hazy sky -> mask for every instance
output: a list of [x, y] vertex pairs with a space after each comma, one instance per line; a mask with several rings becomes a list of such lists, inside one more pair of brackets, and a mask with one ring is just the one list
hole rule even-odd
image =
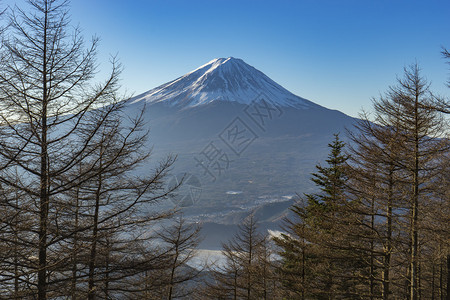
[[[384, 92], [403, 73], [403, 67], [417, 61], [423, 69], [423, 73], [432, 83], [432, 89], [443, 95], [450, 95], [450, 90], [444, 86], [450, 72], [440, 53], [442, 45], [450, 48], [450, 1], [374, 0], [291, 0], [262, 1], [238, 0], [129, 0], [72, 0], [71, 5], [72, 20], [82, 28], [87, 40], [94, 34], [100, 37], [99, 60], [103, 71], [108, 69], [108, 55], [117, 54], [125, 68], [122, 75], [124, 87], [135, 94], [139, 94], [184, 74], [214, 58], [231, 56], [242, 59], [258, 69], [295, 94], [332, 109], [337, 109], [355, 117], [362, 107], [370, 110], [370, 99]], [[24, 1], [0, 0], [0, 6], [16, 2]]]

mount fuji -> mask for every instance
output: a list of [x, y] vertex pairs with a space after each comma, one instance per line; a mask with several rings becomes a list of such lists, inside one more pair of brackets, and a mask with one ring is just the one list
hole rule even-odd
[[309, 179], [315, 165], [323, 161], [328, 153], [327, 145], [332, 139], [334, 133], [342, 133], [354, 124], [355, 119], [335, 110], [328, 109], [290, 92], [261, 72], [240, 59], [230, 57], [215, 59], [176, 79], [132, 98], [124, 113], [133, 114], [145, 105], [145, 117], [150, 129], [148, 148], [152, 147], [153, 159], [147, 168], [170, 153], [178, 156], [173, 168], [171, 182], [179, 182], [184, 175], [186, 185], [172, 203], [183, 207], [185, 214], [202, 223], [206, 238], [203, 246], [207, 248], [220, 248], [220, 241], [214, 241], [214, 237], [223, 240], [234, 232], [234, 228], [249, 211], [254, 212], [264, 228], [277, 229], [279, 222], [293, 202], [293, 195], [314, 191]]
[[190, 108], [211, 103], [216, 101], [233, 102], [248, 105], [262, 93], [263, 93], [279, 106], [305, 109], [316, 107], [316, 104], [293, 94], [272, 80], [262, 72], [247, 64], [243, 60], [231, 57], [227, 58], [217, 58], [178, 78], [153, 89], [136, 97], [134, 101], [145, 101], [152, 104], [157, 103], [165, 103], [171, 106], [181, 108]]

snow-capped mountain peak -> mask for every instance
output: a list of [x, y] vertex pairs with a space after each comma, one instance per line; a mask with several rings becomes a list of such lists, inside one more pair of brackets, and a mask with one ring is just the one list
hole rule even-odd
[[217, 101], [221, 101], [236, 102], [244, 104], [248, 104], [262, 94], [272, 102], [277, 105], [285, 107], [306, 108], [312, 107], [317, 105], [307, 100], [293, 94], [272, 80], [262, 72], [247, 64], [242, 60], [237, 58], [229, 57], [214, 59], [194, 70], [176, 79], [135, 97], [133, 102], [144, 101], [151, 103], [165, 103], [171, 106], [175, 106], [183, 108], [193, 107]]

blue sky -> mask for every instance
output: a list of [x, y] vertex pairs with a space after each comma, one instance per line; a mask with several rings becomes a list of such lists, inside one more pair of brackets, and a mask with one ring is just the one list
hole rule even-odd
[[[423, 75], [432, 82], [432, 89], [439, 94], [448, 95], [450, 90], [444, 86], [450, 71], [440, 53], [442, 45], [450, 48], [450, 1], [378, 0], [290, 0], [259, 1], [253, 0], [136, 0], [132, 1], [100, 0], [71, 0], [71, 12], [73, 23], [80, 25], [87, 40], [94, 34], [100, 37], [99, 58], [102, 72], [108, 70], [108, 56], [117, 54], [124, 66], [121, 82], [128, 92], [139, 94], [184, 74], [214, 58], [231, 56], [240, 58], [255, 67], [292, 92], [326, 107], [340, 110], [355, 117], [362, 107], [370, 111], [370, 99], [384, 92], [402, 73], [404, 67], [417, 61], [423, 70]], [[24, 1], [0, 0], [0, 5]]]

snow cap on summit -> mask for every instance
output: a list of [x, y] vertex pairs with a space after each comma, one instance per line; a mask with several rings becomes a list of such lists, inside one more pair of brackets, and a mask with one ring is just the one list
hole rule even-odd
[[218, 58], [214, 59], [192, 71], [176, 79], [135, 97], [133, 102], [144, 101], [151, 103], [165, 103], [171, 106], [175, 106], [183, 108], [193, 107], [219, 101], [235, 102], [243, 104], [249, 104], [256, 99], [262, 94], [270, 101], [275, 104], [284, 107], [307, 108], [317, 106], [316, 104], [293, 94], [272, 80], [262, 72], [247, 64], [241, 59], [231, 57], [226, 58]]

